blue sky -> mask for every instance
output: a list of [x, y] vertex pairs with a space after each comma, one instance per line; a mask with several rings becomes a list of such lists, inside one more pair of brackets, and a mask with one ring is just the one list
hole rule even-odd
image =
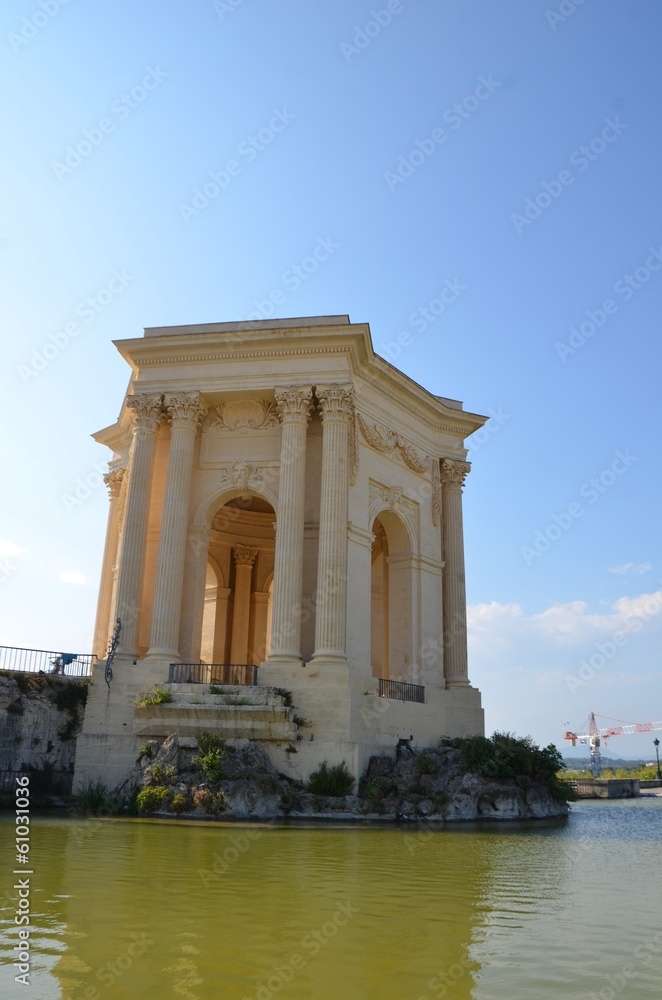
[[[662, 718], [659, 386], [662, 259], [659, 112], [661, 7], [642, 0], [527, 0], [402, 0], [376, 4], [201, 0], [130, 4], [11, 0], [0, 10], [0, 80], [4, 101], [0, 227], [4, 393], [2, 433], [5, 485], [0, 502], [0, 642], [23, 647], [89, 648], [108, 503], [99, 479], [108, 455], [88, 435], [114, 421], [130, 373], [110, 341], [140, 335], [144, 326], [335, 313], [370, 323], [376, 350], [426, 387], [492, 417], [471, 448], [473, 469], [464, 492], [472, 679], [483, 691], [488, 727], [530, 733], [540, 742], [559, 741], [566, 722], [577, 728], [591, 711], [633, 721]], [[290, 274], [322, 239], [333, 252], [300, 283]], [[619, 756], [651, 755], [649, 736], [615, 740], [607, 751]], [[446, 287], [449, 303], [439, 316], [434, 301]]]

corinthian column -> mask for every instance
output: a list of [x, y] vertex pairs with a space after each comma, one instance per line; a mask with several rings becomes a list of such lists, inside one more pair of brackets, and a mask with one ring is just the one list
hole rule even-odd
[[157, 431], [162, 417], [162, 395], [139, 394], [129, 397], [126, 404], [134, 418], [133, 435], [128, 470], [128, 482], [124, 514], [121, 550], [118, 568], [116, 599], [116, 614], [121, 619], [122, 629], [117, 651], [132, 656], [137, 656], [137, 642], [146, 545], [146, 537]]
[[346, 662], [347, 559], [348, 503], [349, 474], [348, 469], [350, 421], [353, 412], [354, 386], [333, 384], [328, 386], [315, 386], [323, 423], [322, 465], [315, 636], [315, 650], [313, 658]]
[[230, 659], [233, 664], [246, 664], [248, 655], [251, 583], [252, 569], [258, 550], [244, 545], [237, 545], [234, 548], [235, 574], [234, 600]]
[[304, 539], [306, 438], [312, 403], [312, 386], [292, 386], [274, 389], [278, 413], [282, 426], [280, 461], [280, 480], [275, 548], [270, 662], [301, 660], [301, 622], [300, 609], [302, 594]]
[[94, 636], [93, 651], [99, 658], [104, 658], [109, 636], [108, 631], [113, 591], [113, 569], [117, 556], [119, 533], [119, 496], [125, 469], [118, 469], [105, 474], [103, 478], [109, 493], [110, 505], [103, 558]]
[[164, 405], [171, 428], [171, 439], [160, 533], [152, 616], [149, 656], [158, 657], [178, 658], [179, 635], [190, 489], [195, 439], [199, 423], [208, 410], [199, 392], [165, 394]]
[[448, 686], [468, 685], [466, 601], [462, 506], [462, 490], [465, 479], [471, 467], [469, 462], [442, 459], [441, 464], [443, 558], [445, 562], [443, 573], [443, 628], [444, 650], [444, 675]]

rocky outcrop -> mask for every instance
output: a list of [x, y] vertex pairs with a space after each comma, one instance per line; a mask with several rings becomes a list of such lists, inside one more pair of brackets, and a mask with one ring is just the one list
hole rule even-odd
[[34, 770], [67, 771], [73, 770], [76, 742], [82, 721], [87, 691], [85, 682], [62, 679], [47, 674], [0, 673], [0, 771]]
[[503, 781], [487, 779], [468, 771], [460, 750], [445, 748], [406, 753], [397, 760], [387, 755], [373, 756], [355, 794], [342, 796], [316, 795], [277, 771], [262, 747], [247, 740], [226, 740], [218, 754], [218, 772], [211, 776], [201, 764], [196, 740], [172, 735], [161, 745], [155, 739], [142, 746], [140, 758], [128, 782], [143, 790], [156, 789], [143, 797], [148, 812], [249, 819], [263, 819], [287, 816], [292, 818], [367, 819], [408, 822], [434, 822], [537, 819], [568, 815], [568, 804], [555, 798], [546, 785], [524, 779]]

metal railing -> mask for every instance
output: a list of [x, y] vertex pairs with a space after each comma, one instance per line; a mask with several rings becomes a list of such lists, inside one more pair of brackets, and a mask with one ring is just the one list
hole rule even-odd
[[68, 677], [85, 677], [90, 676], [93, 662], [97, 657], [93, 654], [64, 653], [60, 652], [0, 646], [0, 670], [20, 672], [40, 672]]
[[425, 703], [425, 687], [420, 685], [383, 678], [379, 678], [379, 688], [378, 693], [381, 698], [421, 703]]
[[258, 672], [258, 666], [250, 664], [209, 664], [199, 663], [193, 664], [171, 663], [169, 667], [168, 683], [182, 683], [232, 685], [246, 685], [253, 686], [257, 684]]

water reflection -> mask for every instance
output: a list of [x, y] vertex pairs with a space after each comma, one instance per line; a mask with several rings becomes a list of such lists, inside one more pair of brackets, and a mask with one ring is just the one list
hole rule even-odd
[[[569, 823], [461, 831], [387, 828], [294, 829], [283, 826], [246, 827], [180, 823], [39, 819], [33, 836], [36, 925], [32, 996], [42, 1000], [101, 1000], [105, 998], [150, 998], [290, 1000], [438, 1000], [524, 1000], [587, 996], [605, 986], [606, 969], [615, 975], [642, 939], [641, 905], [654, 904], [662, 887], [659, 870], [645, 852], [659, 849], [661, 808], [615, 812], [610, 828], [606, 812], [613, 804], [581, 804]], [[647, 996], [653, 962], [628, 986], [627, 999]], [[3, 998], [29, 995], [13, 984], [13, 970], [5, 964], [0, 977]], [[1, 939], [0, 953], [6, 964], [16, 939], [13, 927]], [[12, 824], [1, 822], [0, 835], [8, 850]], [[603, 899], [616, 893], [620, 905], [606, 912]], [[620, 839], [605, 833], [618, 828]]]

